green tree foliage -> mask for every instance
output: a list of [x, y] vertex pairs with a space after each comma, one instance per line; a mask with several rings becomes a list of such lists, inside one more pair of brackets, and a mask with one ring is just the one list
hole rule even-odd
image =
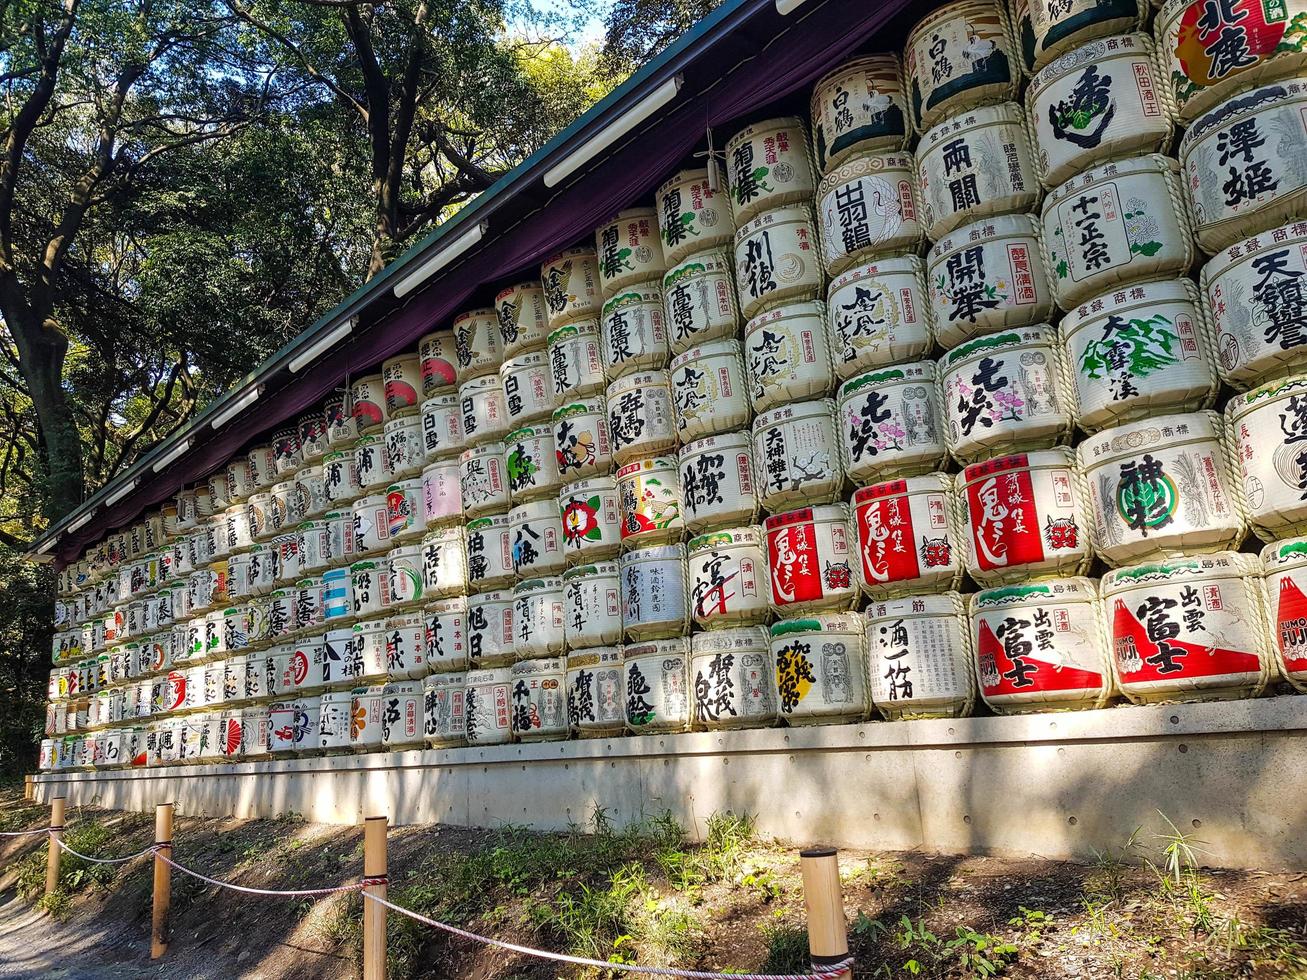
[[610, 73], [624, 76], [638, 69], [717, 7], [721, 0], [614, 0], [605, 20], [605, 37], [602, 56], [605, 69]]

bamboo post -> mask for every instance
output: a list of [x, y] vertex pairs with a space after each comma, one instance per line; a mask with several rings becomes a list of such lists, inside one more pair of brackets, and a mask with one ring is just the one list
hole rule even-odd
[[[843, 904], [836, 849], [831, 847], [814, 847], [800, 851], [803, 887], [807, 921], [811, 965], [814, 969], [827, 968], [846, 959], [848, 955], [847, 928]], [[850, 967], [833, 976], [843, 980], [851, 980], [853, 975]]]
[[155, 837], [156, 851], [153, 864], [153, 892], [151, 960], [160, 959], [167, 950], [169, 937], [168, 920], [171, 896], [171, 867], [162, 860], [163, 856], [172, 857], [174, 803], [164, 803], [156, 805]]
[[[386, 980], [386, 908], [378, 903], [363, 899], [363, 980]], [[367, 879], [382, 879], [381, 883], [365, 885], [363, 892], [369, 894], [385, 899], [387, 894], [387, 816], [366, 817], [365, 824], [363, 876]]]
[[65, 798], [57, 797], [52, 800], [46, 871], [45, 894], [50, 895], [57, 889], [59, 884], [61, 849], [58, 842], [62, 837], [65, 819]]
[[24, 798], [27, 802], [33, 800], [35, 796], [34, 783], [34, 776], [30, 774], [24, 775]]

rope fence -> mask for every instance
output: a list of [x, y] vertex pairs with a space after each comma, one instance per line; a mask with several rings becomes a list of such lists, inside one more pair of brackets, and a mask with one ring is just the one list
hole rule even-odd
[[116, 864], [129, 862], [152, 852], [156, 849], [154, 844], [129, 856], [113, 858], [98, 858], [83, 854], [70, 846], [54, 833], [49, 831], [50, 839], [62, 849], [76, 857], [88, 862], [98, 864]]
[[48, 834], [53, 828], [48, 826], [36, 829], [8, 832], [0, 832], [0, 837], [18, 837], [39, 834]]

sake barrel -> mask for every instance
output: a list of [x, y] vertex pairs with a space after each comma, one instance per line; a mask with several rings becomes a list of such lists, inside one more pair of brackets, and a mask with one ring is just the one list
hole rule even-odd
[[843, 382], [837, 393], [837, 423], [839, 427], [842, 464], [849, 478], [858, 482], [895, 475], [908, 475], [930, 471], [941, 466], [945, 458], [945, 415], [940, 408], [934, 362], [924, 361], [870, 371]]
[[956, 590], [960, 587], [963, 564], [961, 549], [962, 536], [952, 478], [940, 472], [868, 485], [856, 490], [851, 500], [852, 523], [859, 559], [853, 564], [856, 580], [863, 593], [872, 598]]
[[359, 434], [357, 421], [347, 406], [349, 400], [346, 392], [330, 394], [324, 403], [324, 411], [326, 419], [328, 443], [329, 449], [339, 449], [353, 445]]
[[672, 360], [670, 381], [679, 439], [682, 444], [716, 433], [747, 427], [752, 415], [746, 387], [745, 369], [740, 342], [733, 340], [717, 340], [693, 347], [679, 354]]
[[465, 709], [467, 685], [466, 674], [462, 672], [437, 674], [427, 677], [424, 682], [424, 736], [427, 744], [433, 747], [447, 747], [467, 744], [467, 719]]
[[737, 225], [745, 223], [762, 211], [794, 203], [807, 202], [815, 192], [816, 178], [809, 155], [806, 127], [799, 117], [780, 117], [759, 122], [741, 129], [726, 143], [725, 158], [733, 213]]
[[784, 303], [818, 299], [823, 293], [825, 279], [813, 211], [805, 206], [789, 205], [763, 212], [751, 221], [740, 225], [735, 236], [735, 278], [739, 303], [743, 317], [752, 318], [768, 308]]
[[518, 579], [560, 574], [566, 565], [560, 515], [556, 502], [551, 499], [540, 499], [516, 506], [509, 512], [509, 529], [511, 537], [511, 553], [514, 576]]
[[592, 248], [574, 247], [562, 251], [546, 260], [541, 266], [541, 279], [547, 307], [549, 326], [551, 330], [572, 322], [597, 315], [599, 311], [600, 294], [596, 251]]
[[[272, 443], [264, 443], [251, 448], [247, 455], [249, 477], [252, 484], [249, 493], [269, 489], [277, 479], [276, 458]], [[133, 528], [133, 534], [131, 538], [131, 557], [139, 557], [144, 551], [144, 540], [138, 528]]]
[[1026, 5], [1028, 21], [1016, 23], [1018, 39], [1035, 68], [1040, 68], [1061, 54], [1090, 40], [1139, 28], [1146, 24], [1151, 11], [1149, 0], [1075, 0], [1053, 4], [1040, 1]]
[[467, 618], [468, 656], [473, 666], [480, 667], [507, 665], [515, 659], [514, 619], [513, 598], [510, 589], [472, 594], [467, 599]]
[[688, 634], [689, 616], [685, 545], [676, 544], [642, 548], [626, 552], [619, 557], [620, 591], [623, 627], [626, 638], [632, 643], [667, 636], [682, 636]]
[[271, 531], [279, 534], [295, 527], [305, 516], [297, 484], [292, 480], [278, 483], [272, 487], [268, 520]]
[[1047, 187], [1055, 187], [1084, 169], [1110, 160], [1169, 150], [1174, 132], [1175, 107], [1168, 81], [1158, 76], [1152, 40], [1146, 35], [1137, 33], [1095, 39], [1051, 61], [1033, 77], [1027, 91], [1026, 104], [1035, 145], [1037, 174]]
[[319, 407], [301, 414], [297, 420], [297, 431], [304, 463], [318, 463], [329, 448], [325, 411]]
[[354, 446], [347, 449], [330, 452], [324, 456], [323, 465], [324, 487], [329, 505], [334, 507], [347, 506], [360, 495], [362, 489], [359, 483]]
[[329, 544], [330, 564], [347, 563], [353, 560], [354, 553], [353, 517], [351, 509], [343, 511], [333, 511], [324, 515], [323, 523]]
[[368, 432], [381, 429], [387, 418], [384, 382], [381, 374], [377, 373], [352, 380], [349, 385], [353, 416], [360, 436]]
[[[448, 526], [431, 531], [422, 540], [420, 545], [405, 549], [396, 549], [391, 553], [390, 570], [393, 594], [398, 605], [402, 596], [408, 596], [411, 603], [420, 604], [430, 599], [464, 595], [468, 586], [468, 560], [464, 529], [457, 526]], [[487, 529], [488, 535], [478, 531], [478, 542], [483, 546], [493, 535], [493, 529]], [[416, 561], [409, 557], [408, 551], [416, 552]], [[494, 522], [493, 517], [482, 520]]]
[[1049, 255], [1054, 296], [1061, 309], [1069, 309], [1085, 299], [1131, 281], [1185, 275], [1196, 258], [1188, 206], [1183, 195], [1179, 165], [1173, 160], [1155, 154], [1101, 165], [1067, 181], [1049, 193], [1042, 210], [1042, 235]]
[[822, 302], [790, 302], [752, 318], [745, 326], [744, 354], [747, 362], [752, 405], [755, 411], [761, 412], [789, 402], [828, 394], [834, 383], [830, 348], [826, 331], [826, 310]]
[[656, 194], [660, 234], [664, 259], [670, 269], [690, 253], [730, 243], [735, 229], [729, 190], [714, 186], [707, 169], [681, 170], [661, 185]]
[[292, 424], [276, 430], [272, 441], [274, 472], [279, 477], [292, 476], [303, 463], [303, 458], [297, 428]]
[[471, 520], [466, 527], [467, 559], [467, 582], [469, 590], [480, 590], [510, 584], [514, 578], [511, 543], [511, 521], [505, 513]]
[[1075, 423], [1070, 383], [1056, 331], [1047, 325], [1034, 325], [971, 340], [947, 352], [939, 363], [938, 385], [947, 421], [945, 432], [949, 451], [958, 461], [965, 462], [1002, 452], [1047, 447], [1067, 441]]
[[780, 718], [790, 725], [805, 725], [856, 722], [866, 717], [869, 701], [866, 687], [867, 659], [864, 629], [858, 616], [851, 614], [827, 614], [778, 622], [770, 628], [770, 656], [774, 665]]
[[295, 474], [295, 490], [299, 504], [297, 521], [322, 516], [332, 505], [327, 496], [324, 471], [322, 465], [306, 465]]
[[510, 502], [510, 494], [505, 471], [503, 442], [491, 442], [467, 449], [460, 455], [460, 490], [464, 513], [469, 517], [507, 508]]
[[563, 545], [568, 563], [614, 557], [619, 550], [622, 525], [619, 507], [617, 486], [613, 477], [599, 476], [573, 482], [562, 488], [558, 501]]
[[321, 575], [298, 579], [295, 586], [295, 616], [298, 627], [303, 630], [320, 630], [325, 623], [324, 604], [325, 586]]
[[423, 470], [421, 479], [422, 493], [422, 510], [423, 522], [427, 528], [434, 528], [460, 521], [464, 513], [461, 486], [461, 468], [458, 460], [444, 459], [430, 463]]
[[382, 371], [383, 390], [386, 407], [387, 418], [391, 419], [418, 406], [422, 384], [421, 360], [419, 355], [414, 353], [406, 353], [388, 359], [383, 362]]
[[384, 439], [388, 465], [395, 479], [417, 475], [422, 469], [425, 459], [425, 449], [422, 428], [422, 418], [414, 413], [403, 417], [391, 419], [384, 425]]
[[[385, 564], [392, 609], [402, 609], [421, 604], [427, 597], [423, 582], [424, 565], [422, 544], [408, 544], [392, 548], [386, 557]], [[463, 541], [462, 534], [455, 528], [451, 530], [456, 534], [460, 547]]]
[[934, 344], [927, 312], [927, 292], [924, 279], [924, 267], [920, 257], [913, 255], [891, 257], [853, 267], [831, 280], [826, 299], [827, 333], [836, 379], [845, 380], [866, 370], [913, 359], [927, 353]]
[[361, 493], [375, 493], [383, 491], [394, 479], [383, 435], [362, 435], [354, 445], [354, 465]]
[[353, 696], [350, 692], [338, 692], [324, 692], [319, 702], [318, 748], [326, 752], [337, 753], [350, 749], [350, 732]]
[[797, 615], [811, 612], [848, 610], [856, 603], [857, 589], [852, 577], [847, 508], [842, 503], [801, 509], [769, 517], [764, 523], [766, 542], [766, 566], [770, 577], [769, 602], [773, 611], [779, 615]]
[[969, 598], [971, 637], [976, 658], [979, 693], [989, 708], [999, 714], [1104, 707], [1116, 691], [1108, 659], [1103, 619], [1095, 583], [1087, 578], [1068, 578], [980, 591]]
[[425, 335], [419, 340], [418, 351], [423, 397], [428, 398], [452, 388], [456, 385], [457, 377], [456, 369], [457, 359], [456, 339], [452, 330], [442, 330]]
[[623, 639], [618, 566], [613, 561], [593, 564], [575, 566], [563, 574], [564, 637], [567, 648], [573, 650], [618, 644]]
[[[651, 371], [625, 375], [609, 386], [607, 394], [608, 426], [612, 444], [612, 458], [618, 465], [672, 451], [676, 446], [675, 422], [668, 374], [664, 371]], [[555, 413], [556, 433], [560, 432], [557, 413]], [[559, 466], [564, 477], [573, 475]], [[559, 439], [559, 452], [565, 452]], [[569, 455], [573, 448], [569, 445], [566, 451]]]
[[717, 527], [750, 524], [756, 520], [760, 507], [753, 476], [751, 438], [749, 432], [733, 432], [705, 437], [686, 445], [679, 454], [681, 490], [685, 525], [690, 532], [696, 533]]
[[461, 313], [453, 322], [457, 382], [460, 388], [476, 378], [495, 374], [503, 360], [502, 341], [496, 309], [491, 308], [478, 308]]
[[505, 362], [500, 369], [500, 376], [509, 426], [516, 427], [531, 422], [548, 419], [555, 406], [552, 376], [548, 355], [543, 351], [533, 351], [518, 356]]
[[618, 470], [615, 480], [621, 519], [621, 541], [624, 548], [637, 547], [652, 544], [665, 544], [681, 539], [685, 525], [681, 514], [682, 504], [677, 461], [675, 457], [656, 457], [630, 463]]
[[605, 646], [572, 651], [566, 659], [566, 684], [569, 725], [573, 732], [585, 737], [620, 733], [624, 723], [624, 675], [622, 649], [616, 646]]
[[252, 522], [257, 504], [234, 504], [224, 512], [225, 534], [219, 535], [225, 547], [224, 554], [246, 550], [254, 543], [254, 536]]
[[707, 533], [691, 539], [687, 548], [692, 618], [697, 626], [709, 629], [765, 623], [769, 617], [766, 565], [762, 530], [758, 527], [746, 525]]
[[562, 484], [555, 448], [555, 432], [551, 423], [547, 422], [521, 428], [509, 433], [505, 441], [505, 461], [511, 499], [519, 503], [542, 497], [555, 498]]
[[320, 692], [327, 684], [325, 635], [320, 632], [313, 635], [301, 637], [294, 642], [289, 665], [289, 674], [292, 689], [297, 697], [309, 693]]
[[1260, 554], [1265, 573], [1264, 597], [1277, 665], [1285, 678], [1298, 692], [1307, 691], [1307, 539], [1296, 538], [1265, 545]]
[[429, 603], [426, 607], [425, 622], [426, 661], [429, 670], [437, 672], [463, 671], [468, 665], [468, 638], [467, 634], [468, 600], [463, 595]]
[[625, 726], [635, 733], [684, 731], [690, 724], [687, 641], [682, 638], [664, 639], [630, 645], [625, 648], [623, 665], [626, 692], [625, 713]]
[[912, 134], [903, 84], [902, 65], [895, 53], [879, 53], [847, 61], [826, 75], [815, 84], [810, 104], [814, 161], [819, 171], [825, 173], [855, 153], [876, 150], [899, 150], [907, 148]]
[[953, 590], [935, 595], [905, 596], [873, 601], [865, 612], [868, 663], [873, 707], [888, 721], [909, 718], [962, 717], [972, 713], [976, 694], [975, 670], [965, 598]]
[[1213, 412], [1161, 416], [1107, 429], [1083, 441], [1078, 448], [1080, 467], [1091, 490], [1099, 556], [1112, 566], [1182, 554], [1232, 550], [1242, 542], [1248, 529], [1245, 503], [1230, 460], [1222, 420]]
[[768, 726], [776, 722], [778, 711], [776, 685], [766, 628], [749, 626], [718, 630], [697, 634], [692, 638], [690, 670], [694, 694], [693, 723], [695, 728], [713, 730]]
[[841, 163], [822, 178], [817, 190], [818, 215], [823, 261], [829, 273], [835, 275], [857, 263], [871, 260], [879, 253], [919, 250], [925, 232], [917, 194], [917, 175], [912, 155], [904, 152], [859, 153]]
[[358, 498], [352, 507], [355, 553], [359, 556], [369, 555], [386, 550], [390, 547], [388, 506], [388, 497], [382, 493]]
[[606, 298], [618, 291], [635, 284], [660, 279], [667, 268], [663, 257], [656, 209], [652, 207], [630, 209], [620, 212], [615, 219], [600, 226], [595, 232], [598, 271], [602, 295]]
[[323, 676], [324, 683], [327, 687], [336, 689], [354, 684], [353, 639], [353, 631], [351, 626], [340, 626], [335, 623], [328, 623], [329, 628], [324, 633], [324, 653]]
[[237, 654], [226, 659], [223, 663], [223, 702], [228, 705], [238, 705], [248, 701], [249, 697], [246, 687], [246, 678], [248, 667], [249, 654]]
[[519, 661], [510, 668], [512, 730], [514, 737], [525, 742], [565, 738], [569, 731], [566, 691], [566, 661], [560, 656]]
[[1307, 434], [1307, 376], [1297, 375], [1287, 379], [1271, 382], [1230, 399], [1226, 407], [1226, 429], [1236, 441], [1234, 454], [1242, 480], [1243, 493], [1252, 530], [1266, 542], [1293, 536], [1307, 530]]
[[607, 384], [606, 368], [601, 349], [601, 337], [598, 318], [588, 318], [559, 328], [550, 332], [548, 351], [554, 394], [560, 405], [569, 400], [602, 394]]
[[324, 624], [341, 624], [350, 622], [354, 619], [352, 587], [349, 568], [333, 568], [323, 572], [323, 608]]
[[835, 403], [829, 399], [820, 399], [781, 406], [758, 415], [752, 426], [753, 458], [756, 481], [762, 506], [773, 514], [800, 503], [828, 503], [841, 497], [844, 480], [835, 417]]
[[351, 715], [350, 747], [353, 752], [365, 752], [378, 750], [382, 747], [384, 734], [383, 712], [384, 708], [384, 683], [357, 687], [352, 692]]
[[732, 277], [732, 259], [725, 250], [694, 251], [668, 270], [662, 280], [664, 310], [671, 351], [676, 354], [692, 346], [719, 339], [734, 338], [737, 332], [738, 314], [735, 288]]
[[407, 681], [386, 684], [383, 691], [382, 742], [387, 749], [420, 747], [425, 740], [424, 725], [423, 685], [419, 682]]
[[500, 667], [492, 669], [471, 670], [466, 673], [465, 703], [466, 733], [466, 742], [471, 746], [503, 744], [511, 741], [511, 716], [509, 704], [509, 695], [511, 683], [509, 667]]
[[655, 371], [666, 367], [669, 354], [667, 330], [659, 284], [657, 280], [631, 286], [617, 292], [603, 304], [601, 322], [602, 354], [610, 382], [627, 373]]
[[607, 473], [613, 467], [613, 442], [608, 425], [608, 403], [602, 397], [571, 402], [554, 410], [554, 458], [558, 464], [558, 473], [562, 480], [570, 480]]
[[461, 427], [465, 446], [475, 446], [500, 439], [509, 431], [511, 423], [507, 410], [503, 386], [499, 377], [495, 375], [486, 375], [460, 385]]
[[375, 618], [354, 623], [351, 629], [353, 634], [345, 662], [342, 666], [342, 675], [356, 683], [384, 683], [387, 677], [386, 622], [385, 618]]
[[222, 611], [221, 615], [222, 637], [221, 649], [232, 652], [247, 649], [250, 644], [250, 611], [248, 606], [236, 606]]
[[544, 290], [537, 279], [512, 285], [500, 290], [495, 299], [495, 306], [505, 358], [512, 358], [528, 351], [542, 350], [546, 345], [549, 330], [547, 305]]
[[422, 453], [425, 461], [430, 462], [455, 456], [463, 449], [462, 417], [460, 401], [456, 394], [446, 392], [432, 396], [422, 403], [420, 414]]
[[[248, 517], [250, 537], [256, 541], [268, 541], [278, 530], [272, 526], [272, 491], [259, 491], [250, 496], [245, 506]], [[146, 568], [142, 562], [140, 568]]]
[[275, 642], [292, 637], [301, 627], [297, 619], [296, 593], [295, 589], [275, 589], [268, 597], [267, 634], [269, 640]]
[[421, 479], [405, 479], [392, 484], [386, 488], [386, 500], [389, 537], [392, 542], [412, 542], [421, 538], [425, 531], [425, 505], [423, 485]]
[[914, 126], [921, 131], [965, 107], [1012, 101], [1022, 80], [1006, 6], [993, 0], [958, 0], [936, 9], [915, 24], [907, 37], [904, 54], [904, 71]]
[[930, 306], [935, 339], [944, 347], [953, 347], [971, 338], [1049, 320], [1052, 313], [1054, 292], [1046, 268], [1036, 219], [1028, 215], [1001, 215], [964, 225], [938, 241], [927, 256], [927, 279], [931, 285]]
[[1129, 700], [1140, 703], [1246, 698], [1259, 696], [1273, 673], [1261, 581], [1262, 566], [1255, 556], [1222, 552], [1201, 558], [1180, 558], [1112, 570], [1102, 580], [1102, 599], [1118, 686]]

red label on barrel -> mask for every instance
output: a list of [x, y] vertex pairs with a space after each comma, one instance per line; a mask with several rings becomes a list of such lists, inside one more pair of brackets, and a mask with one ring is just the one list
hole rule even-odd
[[882, 583], [917, 578], [920, 573], [910, 506], [903, 481], [895, 481], [859, 492], [855, 497], [855, 510], [858, 547], [865, 579], [868, 583]]
[[978, 623], [977, 654], [982, 691], [987, 696], [1029, 694], [1048, 691], [1098, 690], [1103, 685], [1100, 673], [1052, 663], [1059, 655], [1050, 645], [1056, 617], [1040, 606], [1032, 609], [1014, 610], [993, 629], [984, 618]]
[[823, 595], [820, 564], [817, 552], [815, 526], [810, 522], [790, 523], [771, 517], [767, 534], [768, 562], [771, 573], [772, 599], [779, 605], [820, 599]]
[[[1023, 469], [1012, 472], [999, 472], [967, 484], [967, 495], [970, 531], [978, 564], [983, 571], [1042, 561], [1044, 555], [1030, 472]], [[966, 472], [971, 475], [973, 467]]]
[[1294, 671], [1307, 670], [1307, 597], [1287, 574], [1280, 582], [1276, 612], [1276, 640], [1287, 668]]
[[1184, 634], [1179, 618], [1167, 615], [1166, 603], [1175, 604], [1175, 600], [1159, 600], [1154, 596], [1144, 596], [1133, 610], [1121, 598], [1115, 599], [1112, 618], [1112, 649], [1123, 683], [1134, 683], [1236, 674], [1259, 673], [1260, 663], [1257, 654], [1212, 645], [1213, 638], [1204, 631], [1200, 643], [1182, 639]]

